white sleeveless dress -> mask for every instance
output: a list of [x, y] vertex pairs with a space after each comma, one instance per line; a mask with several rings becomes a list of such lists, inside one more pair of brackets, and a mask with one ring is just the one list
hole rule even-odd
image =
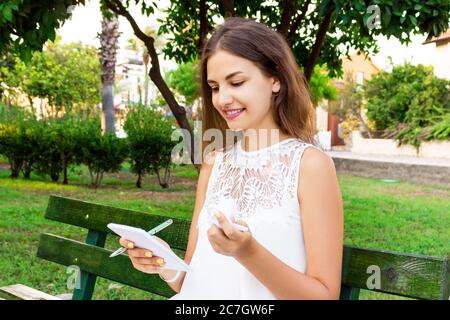
[[207, 231], [210, 227], [216, 209], [228, 211], [233, 215], [246, 222], [256, 240], [284, 263], [301, 272], [306, 272], [306, 256], [299, 204], [297, 195], [300, 161], [305, 148], [310, 147], [319, 148], [295, 138], [289, 138], [260, 150], [248, 152], [242, 149], [241, 140], [227, 150], [218, 151], [209, 180], [204, 205], [199, 214], [198, 223], [198, 241], [190, 265], [193, 270], [186, 275], [180, 292], [171, 298], [191, 300], [198, 299], [217, 299], [234, 300], [259, 299], [263, 300], [276, 299], [270, 291], [234, 258], [217, 253], [213, 249], [207, 237]]

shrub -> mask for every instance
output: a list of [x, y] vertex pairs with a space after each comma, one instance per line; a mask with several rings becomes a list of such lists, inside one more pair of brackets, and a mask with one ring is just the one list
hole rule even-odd
[[49, 175], [54, 182], [58, 181], [61, 174], [63, 174], [63, 184], [68, 184], [68, 170], [70, 166], [76, 163], [75, 154], [79, 147], [77, 144], [77, 137], [82, 129], [83, 125], [83, 120], [71, 116], [66, 114], [64, 118], [52, 118], [45, 121], [43, 125], [44, 127], [42, 136], [40, 142], [40, 158], [35, 168], [38, 174], [43, 175]]
[[[140, 189], [142, 185], [142, 178], [146, 173], [153, 172], [157, 175], [160, 185], [164, 188], [168, 188], [170, 183], [170, 174], [172, 165], [171, 160], [171, 152], [177, 142], [171, 141], [172, 126], [169, 121], [164, 118], [160, 113], [151, 108], [145, 108], [142, 106], [137, 106], [130, 110], [127, 116], [124, 127], [128, 137], [130, 152], [131, 171], [139, 176], [135, 185]], [[165, 169], [164, 177], [161, 177], [160, 170]]]
[[35, 161], [38, 154], [35, 149], [36, 141], [38, 140], [41, 133], [39, 124], [31, 114], [18, 107], [12, 106], [11, 105], [7, 113], [6, 110], [6, 106], [1, 106], [0, 121], [0, 153], [6, 157], [10, 165], [12, 178], [17, 178], [21, 170], [23, 170], [25, 177], [29, 178], [32, 166]]
[[83, 127], [76, 139], [77, 141], [78, 148], [75, 155], [78, 163], [83, 163], [88, 167], [91, 179], [91, 185], [95, 187], [99, 187], [102, 179], [105, 172], [116, 172], [120, 171], [122, 162], [125, 160], [128, 155], [128, 148], [126, 140], [118, 138], [111, 134], [102, 134], [100, 124], [100, 122], [96, 120], [87, 120], [83, 123]]
[[367, 101], [367, 117], [373, 121], [377, 130], [384, 132], [384, 135], [398, 140], [399, 144], [407, 143], [419, 147], [422, 141], [434, 138], [449, 139], [448, 131], [440, 130], [440, 134], [428, 134], [432, 131], [437, 132], [432, 127], [445, 120], [450, 112], [450, 104], [449, 95], [450, 81], [433, 76], [433, 67], [406, 65], [394, 67], [391, 73], [381, 72], [364, 85], [364, 94]]

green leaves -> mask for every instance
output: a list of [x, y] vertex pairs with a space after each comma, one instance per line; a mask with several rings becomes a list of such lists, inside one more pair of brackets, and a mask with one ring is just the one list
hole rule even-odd
[[[404, 44], [410, 41], [410, 34], [426, 34], [437, 35], [448, 29], [450, 17], [450, 2], [446, 0], [427, 1], [417, 0], [404, 1], [382, 0], [371, 1], [355, 0], [323, 0], [310, 4], [308, 13], [301, 21], [296, 32], [291, 35], [291, 45], [298, 64], [302, 66], [306, 64], [317, 35], [318, 28], [328, 10], [334, 10], [333, 19], [320, 53], [317, 63], [326, 65], [331, 75], [338, 74], [341, 70], [340, 59], [348, 52], [347, 48], [351, 47], [371, 54], [376, 52], [376, 46], [375, 35], [395, 36]], [[167, 18], [160, 27], [159, 34], [164, 34], [169, 41], [163, 51], [166, 57], [173, 58], [179, 63], [189, 61], [199, 57], [200, 17], [198, 2], [172, 0], [167, 10]], [[258, 11], [260, 14], [260, 21], [275, 29], [281, 24], [281, 0], [274, 6], [254, 0], [233, 1], [235, 15], [248, 18], [256, 18]], [[206, 2], [208, 9], [206, 14], [207, 32], [211, 33], [215, 25], [224, 19], [221, 8], [221, 2], [211, 0]], [[377, 5], [379, 10], [380, 27], [372, 28], [372, 23], [378, 11], [370, 11], [369, 6]], [[303, 2], [297, 4], [297, 12], [292, 13], [292, 21], [299, 15]], [[187, 32], [182, 32], [186, 27], [186, 21], [193, 25]]]
[[335, 100], [337, 97], [337, 93], [336, 89], [332, 83], [332, 79], [331, 79], [327, 70], [325, 66], [316, 65], [310, 81], [309, 84], [313, 102], [316, 106], [322, 99]]
[[91, 175], [91, 185], [95, 187], [99, 187], [104, 173], [109, 172], [117, 172], [121, 170], [121, 165], [125, 160], [128, 155], [128, 146], [126, 140], [118, 138], [115, 135], [106, 133], [102, 135], [99, 119], [88, 119], [83, 121], [79, 127], [78, 133], [74, 138], [75, 144], [77, 148], [74, 153], [77, 163], [82, 163], [87, 166]]
[[439, 132], [436, 137], [447, 139], [450, 137], [442, 134], [441, 123], [447, 123], [450, 115], [450, 102], [448, 98], [450, 91], [450, 81], [434, 76], [432, 67], [406, 65], [394, 67], [391, 73], [382, 72], [366, 83], [364, 93], [367, 100], [367, 117], [375, 122], [376, 129], [388, 133], [401, 143], [408, 143], [418, 147], [423, 140], [430, 139], [433, 135], [427, 132]]
[[200, 87], [200, 79], [199, 62], [196, 60], [183, 63], [178, 65], [177, 69], [169, 71], [170, 72], [166, 73], [165, 80], [167, 84], [184, 98], [186, 104], [191, 105], [198, 98]]
[[[138, 175], [137, 187], [141, 187], [141, 179], [146, 173], [153, 172], [159, 174], [160, 169], [170, 170], [172, 165], [171, 158], [171, 152], [176, 144], [171, 138], [173, 129], [170, 121], [164, 118], [160, 112], [150, 108], [145, 108], [141, 105], [130, 108], [124, 127], [127, 134], [130, 151], [130, 155], [131, 171]], [[160, 179], [161, 186], [168, 187], [168, 180], [163, 184]]]
[[47, 98], [50, 105], [54, 106], [59, 110], [63, 107], [71, 106], [76, 110], [93, 106], [100, 102], [101, 92], [100, 65], [96, 48], [82, 45], [79, 43], [61, 45], [58, 43], [49, 43], [43, 52], [35, 52], [28, 65], [19, 60], [15, 60], [15, 65], [8, 67], [0, 67], [0, 80], [4, 82], [13, 90], [12, 94], [16, 94], [16, 91], [22, 91], [31, 97], [36, 97]]
[[29, 61], [31, 58], [31, 52], [37, 50], [42, 50], [42, 47], [46, 41], [55, 39], [55, 32], [70, 15], [70, 7], [77, 5], [84, 4], [85, 0], [38, 1], [31, 0], [4, 0], [0, 5], [0, 54], [10, 51], [16, 51], [23, 61]]

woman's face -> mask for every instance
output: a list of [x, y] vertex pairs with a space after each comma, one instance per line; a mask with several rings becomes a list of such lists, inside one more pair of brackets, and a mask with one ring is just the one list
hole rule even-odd
[[270, 111], [272, 95], [280, 90], [280, 83], [274, 78], [270, 78], [264, 75], [257, 65], [250, 61], [222, 50], [218, 50], [208, 59], [207, 66], [207, 80], [212, 92], [212, 101], [214, 106], [227, 122], [230, 129], [234, 131], [252, 129], [277, 129]]

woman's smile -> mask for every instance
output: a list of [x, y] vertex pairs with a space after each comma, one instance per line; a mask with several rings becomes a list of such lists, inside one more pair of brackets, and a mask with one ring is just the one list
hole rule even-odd
[[232, 109], [224, 110], [225, 118], [228, 120], [234, 120], [238, 118], [241, 114], [245, 112], [246, 108], [242, 108], [238, 109]]

